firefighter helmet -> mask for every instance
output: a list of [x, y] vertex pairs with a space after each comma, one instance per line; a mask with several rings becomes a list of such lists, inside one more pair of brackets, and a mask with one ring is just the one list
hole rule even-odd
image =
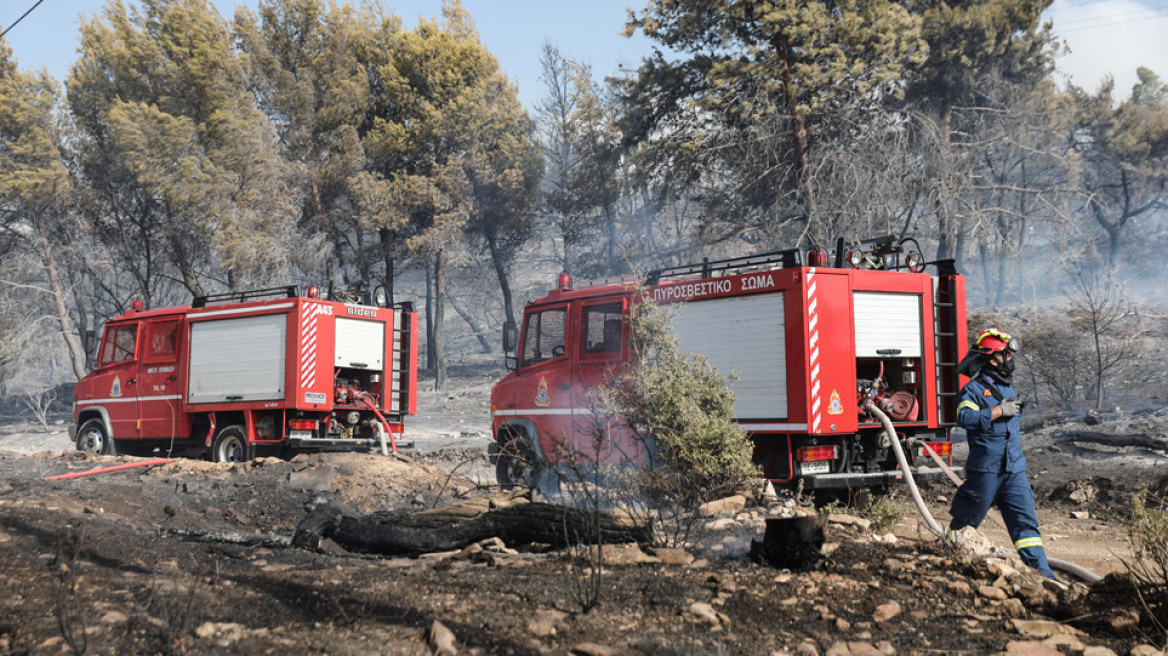
[[979, 352], [985, 354], [991, 354], [1004, 351], [1013, 352], [1017, 352], [1019, 348], [1018, 340], [1007, 333], [994, 328], [989, 328], [979, 333], [976, 339], [974, 348]]

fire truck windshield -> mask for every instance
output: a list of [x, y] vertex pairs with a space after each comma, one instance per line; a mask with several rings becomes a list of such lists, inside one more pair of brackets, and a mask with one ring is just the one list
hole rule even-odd
[[524, 342], [521, 348], [522, 357], [521, 365], [529, 365], [562, 356], [564, 352], [566, 324], [566, 309], [561, 307], [528, 314], [525, 320]]

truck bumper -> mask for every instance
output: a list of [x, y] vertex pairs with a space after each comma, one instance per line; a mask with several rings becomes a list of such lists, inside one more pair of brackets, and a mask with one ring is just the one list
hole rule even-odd
[[294, 449], [329, 451], [360, 451], [380, 448], [379, 440], [366, 438], [352, 439], [295, 438], [289, 439], [289, 445]]
[[[883, 486], [889, 486], [897, 484], [903, 481], [903, 474], [898, 470], [870, 473], [839, 473], [802, 476], [805, 490], [818, 490]], [[945, 479], [946, 475], [940, 468], [932, 467], [913, 468], [912, 474], [915, 481], [924, 482]], [[960, 475], [964, 474], [964, 467], [953, 467], [954, 472]]]

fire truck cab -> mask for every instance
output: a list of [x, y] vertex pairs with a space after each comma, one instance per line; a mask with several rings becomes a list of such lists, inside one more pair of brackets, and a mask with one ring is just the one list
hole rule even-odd
[[416, 413], [416, 315], [408, 305], [392, 307], [318, 299], [315, 286], [303, 297], [296, 286], [196, 297], [190, 306], [147, 310], [136, 300], [132, 310], [106, 323], [95, 369], [75, 384], [73, 433], [78, 449], [96, 453], [210, 455], [217, 462], [250, 460], [259, 452], [369, 449], [392, 441], [402, 430], [405, 415]]
[[[512, 371], [492, 388], [491, 409], [498, 477], [502, 484], [532, 483], [572, 453], [614, 464], [639, 463], [635, 436], [626, 429], [629, 442], [599, 454], [587, 452], [592, 428], [590, 392], [633, 362], [628, 347], [628, 312], [641, 284], [655, 302], [673, 305], [672, 325], [684, 352], [700, 352], [725, 376], [733, 373], [737, 423], [753, 438], [755, 459], [769, 480], [810, 490], [889, 486], [902, 477], [888, 439], [879, 422], [859, 409], [869, 399], [890, 416], [911, 460], [923, 456], [921, 443], [927, 443], [940, 455], [949, 456], [960, 382], [956, 367], [966, 336], [964, 281], [950, 261], [931, 262], [936, 274], [929, 274], [914, 241], [884, 237], [845, 252], [841, 240], [832, 266], [825, 250], [790, 250], [653, 271], [643, 280], [605, 280], [574, 287], [563, 274], [556, 289], [526, 306], [521, 331], [506, 325], [503, 338]], [[913, 468], [918, 481], [941, 478], [942, 471], [921, 465]]]

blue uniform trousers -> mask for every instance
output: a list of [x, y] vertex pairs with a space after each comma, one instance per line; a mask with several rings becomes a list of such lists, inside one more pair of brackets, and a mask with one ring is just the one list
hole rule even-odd
[[959, 489], [952, 503], [950, 529], [956, 531], [967, 526], [979, 527], [992, 505], [997, 505], [1016, 548], [1024, 562], [1045, 577], [1055, 578], [1046, 557], [1038, 524], [1032, 490], [1024, 472], [1000, 473], [969, 471], [966, 479]]

